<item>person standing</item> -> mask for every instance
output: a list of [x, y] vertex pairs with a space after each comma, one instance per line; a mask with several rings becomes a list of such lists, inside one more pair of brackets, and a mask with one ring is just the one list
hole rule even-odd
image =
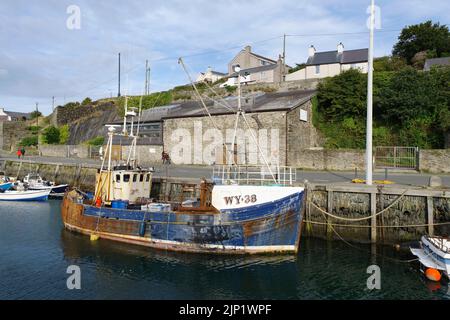
[[17, 152], [18, 159], [20, 159], [22, 154], [20, 147]]
[[25, 151], [26, 153], [24, 146], [23, 148], [22, 146], [21, 151], [22, 158], [24, 158], [25, 155]]

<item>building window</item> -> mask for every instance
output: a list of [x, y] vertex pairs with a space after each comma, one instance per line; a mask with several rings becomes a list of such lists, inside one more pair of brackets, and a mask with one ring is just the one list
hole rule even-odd
[[315, 68], [315, 73], [316, 75], [320, 74], [320, 65], [316, 65]]

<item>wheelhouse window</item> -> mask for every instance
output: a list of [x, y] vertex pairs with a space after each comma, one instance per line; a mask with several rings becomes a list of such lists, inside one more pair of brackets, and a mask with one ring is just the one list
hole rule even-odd
[[123, 177], [123, 181], [125, 182], [129, 182], [130, 180], [130, 175], [128, 174], [124, 174]]
[[150, 174], [147, 174], [146, 177], [146, 182], [149, 182], [150, 180]]
[[120, 182], [121, 180], [121, 176], [122, 175], [118, 174], [116, 176], [116, 182]]
[[137, 176], [139, 175], [135, 174], [133, 176], [133, 182], [137, 182]]
[[144, 174], [140, 174], [140, 182], [143, 182], [144, 180]]

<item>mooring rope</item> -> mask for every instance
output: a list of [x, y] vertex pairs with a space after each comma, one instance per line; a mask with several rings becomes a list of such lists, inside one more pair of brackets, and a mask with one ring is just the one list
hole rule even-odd
[[400, 196], [387, 207], [379, 212], [369, 216], [360, 218], [347, 218], [338, 216], [328, 212], [324, 210], [317, 205], [312, 201], [310, 203], [317, 209], [324, 214], [325, 214], [331, 217], [339, 220], [350, 221], [362, 221], [367, 220], [382, 214], [391, 208], [401, 200], [409, 190], [405, 190]]
[[[395, 262], [404, 263], [408, 263], [419, 260], [419, 258], [417, 258], [406, 260], [402, 260], [393, 258], [383, 255], [371, 252], [371, 255], [376, 256], [377, 256], [391, 260]], [[353, 245], [347, 241], [334, 229], [333, 225], [329, 224], [328, 223], [329, 226], [332, 230], [339, 238], [342, 241], [347, 244], [347, 245], [360, 251], [367, 252], [367, 251], [360, 248], [354, 245]], [[322, 212], [321, 212], [324, 216], [326, 218], [325, 214]]]
[[[446, 222], [442, 223], [426, 224], [404, 225], [398, 225], [378, 226], [374, 226], [377, 228], [398, 228], [419, 227], [436, 226], [445, 225], [449, 225], [450, 223], [450, 222]], [[324, 222], [308, 220], [304, 220], [305, 223], [308, 223], [320, 225], [331, 225], [339, 227], [345, 227], [366, 228], [372, 228], [372, 226], [366, 225], [360, 225], [340, 224], [335, 224]]]

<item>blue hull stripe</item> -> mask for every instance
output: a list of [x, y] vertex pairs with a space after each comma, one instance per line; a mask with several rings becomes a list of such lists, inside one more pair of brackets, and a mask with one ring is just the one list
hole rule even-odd
[[302, 218], [301, 213], [303, 197], [303, 191], [276, 201], [250, 207], [224, 210], [216, 214], [211, 214], [163, 212], [150, 212], [135, 210], [100, 208], [85, 205], [83, 214], [87, 216], [106, 218], [111, 224], [115, 220], [135, 224], [136, 228], [130, 228], [127, 235], [142, 236], [141, 223], [145, 222], [145, 228], [144, 237], [153, 239], [175, 241], [182, 243], [199, 244], [212, 244], [226, 246], [273, 246], [278, 245], [283, 246], [296, 245], [300, 232]]

